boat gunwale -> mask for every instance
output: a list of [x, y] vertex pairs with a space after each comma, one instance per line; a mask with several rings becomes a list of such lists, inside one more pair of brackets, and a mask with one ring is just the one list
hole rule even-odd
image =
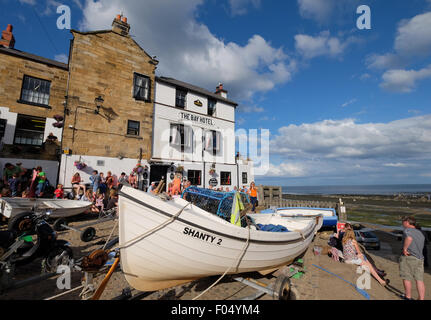
[[[311, 230], [307, 235], [301, 236], [296, 239], [288, 240], [281, 240], [277, 241], [271, 240], [263, 240], [249, 239], [249, 243], [266, 244], [272, 244], [283, 245], [296, 243], [305, 241], [311, 236], [315, 233], [317, 223], [316, 222]], [[244, 237], [240, 237], [224, 233], [198, 225], [190, 221], [177, 217], [176, 220], [180, 222], [208, 232], [234, 240], [243, 242], [248, 240]], [[127, 199], [131, 201], [135, 202], [142, 206], [146, 207], [154, 211], [170, 218], [172, 218], [174, 215], [162, 210], [157, 208], [138, 199], [120, 190], [119, 197], [123, 196]], [[270, 233], [266, 231], [260, 231], [264, 232]], [[158, 199], [156, 200], [163, 201]]]

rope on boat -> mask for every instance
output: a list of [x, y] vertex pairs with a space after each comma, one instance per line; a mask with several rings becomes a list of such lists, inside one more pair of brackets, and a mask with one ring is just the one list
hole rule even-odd
[[116, 229], [119, 220], [117, 219], [115, 224], [111, 231], [111, 232], [109, 236], [102, 249], [102, 250], [106, 250], [105, 249], [111, 238], [115, 229]]
[[179, 217], [179, 215], [192, 203], [188, 203], [185, 207], [182, 208], [179, 212], [163, 223], [150, 230], [143, 234], [128, 241], [122, 245], [114, 248], [110, 251], [114, 251], [119, 249], [123, 249], [132, 245], [140, 241], [149, 235], [171, 223], [177, 218]]
[[[191, 300], [196, 300], [198, 299], [205, 294], [221, 281], [226, 275], [234, 266], [235, 264], [233, 265], [232, 265], [225, 271], [223, 275], [219, 277], [220, 278], [204, 291], [196, 297]], [[238, 257], [237, 262], [236, 260], [236, 271], [238, 271], [238, 268], [241, 261], [247, 250], [249, 244], [250, 236], [250, 225], [248, 225], [248, 235], [246, 243], [243, 249]]]

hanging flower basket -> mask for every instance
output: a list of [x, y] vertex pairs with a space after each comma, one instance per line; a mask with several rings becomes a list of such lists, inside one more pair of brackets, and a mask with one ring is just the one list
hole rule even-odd
[[215, 169], [211, 168], [209, 171], [210, 176], [211, 175], [214, 175], [216, 173]]
[[74, 163], [75, 167], [79, 170], [84, 170], [82, 169], [86, 168], [87, 165], [83, 162], [79, 161], [75, 161]]
[[54, 118], [57, 122], [62, 122], [64, 119], [65, 118], [61, 115], [55, 115]]
[[136, 174], [141, 174], [144, 170], [144, 168], [139, 161], [138, 163], [133, 170], [133, 172], [138, 173]]
[[64, 124], [61, 122], [55, 122], [57, 123], [53, 123], [53, 126], [57, 128], [62, 128]]

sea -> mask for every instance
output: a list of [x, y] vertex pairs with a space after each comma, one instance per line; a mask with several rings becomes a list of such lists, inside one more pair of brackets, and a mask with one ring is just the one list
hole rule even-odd
[[365, 185], [343, 186], [283, 186], [282, 189], [283, 194], [304, 195], [386, 195], [384, 196], [401, 194], [406, 195], [431, 195], [431, 184], [412, 184], [410, 185]]

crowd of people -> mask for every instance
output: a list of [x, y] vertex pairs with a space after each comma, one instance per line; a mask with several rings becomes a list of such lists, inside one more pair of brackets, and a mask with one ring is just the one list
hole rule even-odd
[[10, 163], [6, 163], [3, 171], [3, 175], [0, 184], [0, 191], [1, 189], [0, 197], [21, 197], [26, 198], [49, 197], [53, 196], [54, 190], [55, 188], [50, 184], [46, 174], [40, 166], [31, 169], [27, 169], [22, 166], [22, 163], [17, 163], [14, 165]]
[[[30, 169], [23, 168], [21, 163], [13, 164], [7, 163], [4, 168], [0, 188], [1, 192], [0, 197], [44, 198], [67, 199], [94, 202], [90, 212], [99, 213], [105, 210], [109, 210], [116, 206], [118, 202], [118, 192], [125, 184], [138, 190], [139, 184], [137, 173], [132, 172], [129, 176], [123, 171], [119, 177], [108, 170], [106, 177], [103, 172], [93, 171], [86, 184], [78, 172], [74, 174], [71, 180], [72, 189], [67, 193], [62, 184], [58, 184], [55, 189], [47, 179], [46, 174], [40, 166]], [[191, 186], [191, 182], [180, 175], [176, 175], [173, 181], [168, 184], [167, 193], [170, 196], [178, 196], [182, 194], [184, 190]], [[246, 193], [250, 196], [251, 203], [253, 207], [252, 211], [255, 212], [257, 204], [257, 189], [253, 181], [249, 187], [239, 188], [235, 186], [231, 190]], [[166, 187], [153, 181], [147, 189], [147, 193], [158, 193]], [[219, 192], [230, 192], [230, 187], [213, 187], [211, 186], [207, 189]]]

